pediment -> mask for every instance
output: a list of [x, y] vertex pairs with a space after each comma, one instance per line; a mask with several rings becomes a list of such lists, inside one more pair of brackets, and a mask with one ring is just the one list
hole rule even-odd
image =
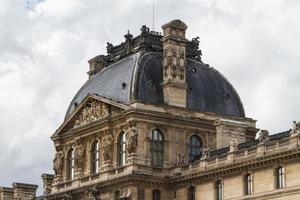
[[113, 117], [119, 114], [123, 111], [128, 109], [128, 106], [124, 104], [119, 103], [106, 98], [95, 95], [89, 95], [83, 100], [81, 104], [79, 104], [73, 112], [64, 122], [52, 137], [54, 137], [62, 132], [65, 132], [71, 129], [75, 129], [81, 127], [87, 126], [87, 125], [96, 121], [110, 117]]

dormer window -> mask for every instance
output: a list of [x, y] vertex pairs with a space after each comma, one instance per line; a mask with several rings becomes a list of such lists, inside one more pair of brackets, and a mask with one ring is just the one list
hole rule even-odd
[[163, 166], [163, 162], [164, 158], [163, 159], [164, 150], [163, 137], [161, 131], [157, 129], [155, 129], [152, 131], [151, 138], [151, 146], [150, 150], [151, 154], [151, 162], [152, 166], [162, 167]]

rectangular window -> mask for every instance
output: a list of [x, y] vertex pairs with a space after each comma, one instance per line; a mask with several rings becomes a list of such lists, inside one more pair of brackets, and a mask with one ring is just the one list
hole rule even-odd
[[245, 183], [245, 194], [248, 195], [254, 194], [253, 193], [253, 175], [251, 174], [247, 174], [245, 177], [244, 181]]
[[224, 180], [220, 179], [218, 181], [217, 179], [216, 186], [216, 200], [223, 200], [223, 181]]
[[285, 186], [285, 168], [283, 167], [279, 167], [278, 169], [277, 167], [276, 173], [277, 189], [284, 188]]

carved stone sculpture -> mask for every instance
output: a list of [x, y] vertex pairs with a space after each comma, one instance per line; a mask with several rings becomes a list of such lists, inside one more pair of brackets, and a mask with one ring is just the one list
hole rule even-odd
[[179, 166], [184, 164], [185, 157], [181, 154], [177, 154], [176, 159], [176, 165]]
[[138, 144], [138, 133], [137, 129], [133, 123], [130, 123], [130, 128], [128, 130], [126, 135], [127, 139], [127, 146], [126, 144], [128, 154], [136, 153]]
[[290, 135], [293, 136], [299, 134], [300, 134], [300, 122], [293, 121], [293, 127], [290, 132]]
[[79, 142], [77, 142], [77, 144], [74, 149], [74, 163], [78, 171], [83, 171], [84, 167], [85, 159], [85, 149], [83, 145]]
[[238, 146], [238, 140], [236, 138], [232, 138], [230, 142], [230, 152], [233, 152], [237, 150]]
[[260, 143], [264, 143], [268, 141], [269, 139], [269, 134], [268, 130], [260, 130], [259, 133], [259, 138], [258, 139]]
[[203, 148], [202, 149], [202, 155], [201, 159], [206, 159], [209, 155], [209, 148], [205, 147]]
[[103, 138], [103, 157], [104, 161], [110, 161], [112, 160], [113, 146], [113, 139], [112, 135], [109, 134], [107, 135]]
[[[91, 122], [99, 119], [104, 118], [110, 115], [110, 106], [107, 104], [102, 102], [94, 101], [96, 100], [89, 102], [82, 108], [81, 113], [77, 114], [75, 121], [74, 128], [79, 127]], [[112, 108], [113, 112], [111, 113], [114, 114], [121, 112], [121, 109], [113, 107]]]
[[53, 169], [55, 173], [56, 176], [60, 176], [62, 175], [63, 167], [64, 154], [60, 147], [56, 147], [57, 153], [56, 151], [55, 157], [53, 161]]

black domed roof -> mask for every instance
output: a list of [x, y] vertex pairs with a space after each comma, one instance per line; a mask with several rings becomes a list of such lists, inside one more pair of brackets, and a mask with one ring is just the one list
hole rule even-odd
[[[162, 52], [155, 52], [151, 51], [144, 53], [139, 51], [121, 59], [117, 62], [111, 64], [89, 79], [78, 92], [71, 103], [66, 114], [66, 117], [73, 111], [76, 105], [80, 103], [89, 94], [96, 94], [120, 102], [127, 104], [136, 100], [146, 103], [155, 104], [164, 104], [163, 90], [162, 87], [163, 77]], [[214, 69], [203, 63], [187, 57], [186, 71], [187, 89], [187, 108], [192, 109], [217, 113], [226, 115], [230, 115], [244, 117], [244, 109], [241, 101], [237, 93], [229, 82], [218, 72]]]

